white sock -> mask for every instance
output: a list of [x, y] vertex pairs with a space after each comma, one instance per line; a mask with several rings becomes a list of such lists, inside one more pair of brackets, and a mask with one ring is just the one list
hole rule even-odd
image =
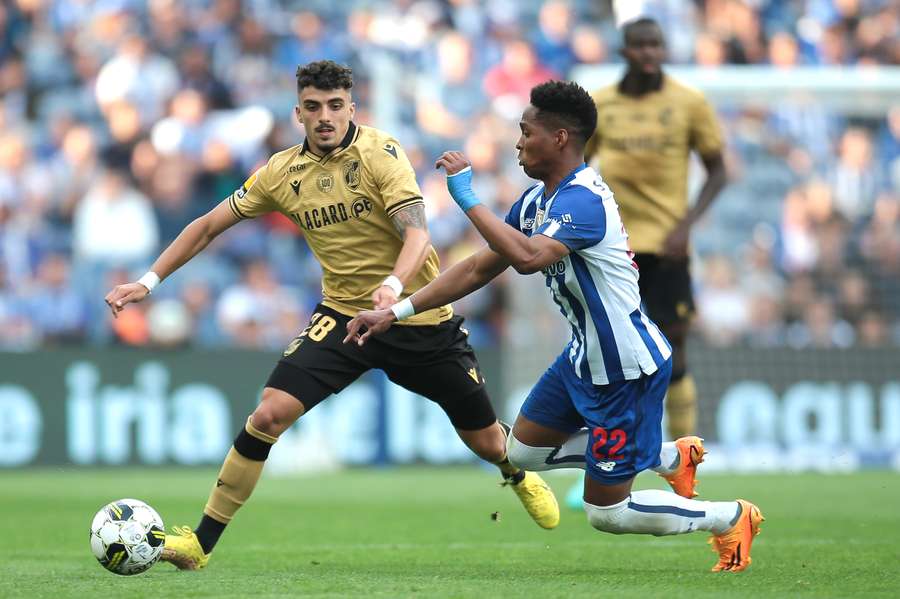
[[652, 470], [661, 474], [670, 474], [675, 471], [680, 464], [680, 456], [675, 442], [665, 442], [661, 444], [660, 459], [660, 465]]
[[542, 471], [565, 468], [572, 468], [585, 469], [585, 454], [589, 437], [587, 429], [583, 429], [568, 438], [563, 445], [558, 447], [534, 447], [526, 445], [517, 440], [514, 435], [509, 435], [507, 439], [507, 453], [510, 463], [519, 468], [534, 471]]
[[659, 490], [634, 491], [629, 498], [619, 503], [609, 506], [596, 506], [585, 502], [584, 507], [591, 525], [599, 530], [616, 534], [651, 534], [657, 536], [680, 534], [701, 530], [709, 531], [716, 535], [724, 533], [736, 523], [740, 508], [738, 502], [720, 502], [698, 501], [681, 497], [673, 493]]
[[[516, 467], [533, 471], [542, 471], [565, 468], [572, 468], [585, 469], [585, 455], [589, 439], [589, 429], [582, 429], [568, 438], [562, 446], [556, 448], [550, 447], [534, 447], [523, 444], [511, 434], [507, 436], [507, 451], [510, 462]], [[679, 466], [680, 456], [674, 442], [662, 443], [660, 454], [660, 465], [652, 470], [666, 475], [672, 472]]]

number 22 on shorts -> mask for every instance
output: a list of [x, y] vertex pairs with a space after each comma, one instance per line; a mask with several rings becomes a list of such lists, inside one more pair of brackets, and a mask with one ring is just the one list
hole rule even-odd
[[624, 455], [619, 453], [627, 441], [627, 435], [623, 429], [613, 429], [610, 431], [603, 427], [595, 427], [592, 431], [592, 439], [594, 440], [591, 447], [592, 454], [595, 459], [604, 461], [609, 460], [616, 461], [624, 459]]

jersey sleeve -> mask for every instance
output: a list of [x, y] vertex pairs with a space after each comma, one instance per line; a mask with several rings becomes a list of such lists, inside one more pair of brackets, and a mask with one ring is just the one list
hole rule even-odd
[[602, 241], [606, 234], [606, 213], [602, 198], [585, 190], [574, 187], [562, 191], [552, 203], [544, 221], [535, 233], [544, 235], [560, 241], [573, 251], [587, 248], [596, 245]]
[[521, 222], [520, 216], [523, 203], [523, 198], [520, 198], [510, 209], [505, 218], [505, 223], [521, 232], [520, 222]]
[[376, 150], [373, 162], [375, 178], [382, 196], [386, 213], [390, 217], [403, 209], [413, 205], [423, 203], [422, 195], [415, 176], [415, 172], [405, 153], [395, 139], [389, 138]]
[[512, 205], [505, 218], [506, 223], [521, 232], [521, 214], [525, 198], [538, 184], [535, 184], [525, 190], [516, 202]]
[[705, 98], [701, 97], [693, 104], [690, 119], [690, 146], [702, 156], [708, 156], [722, 151], [722, 139], [719, 125], [713, 108]]
[[255, 171], [229, 198], [229, 204], [233, 213], [240, 219], [253, 218], [277, 210], [268, 188], [269, 163]]

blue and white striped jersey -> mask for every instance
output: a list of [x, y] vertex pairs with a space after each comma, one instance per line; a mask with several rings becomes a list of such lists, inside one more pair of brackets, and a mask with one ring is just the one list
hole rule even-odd
[[567, 347], [569, 359], [582, 380], [601, 385], [639, 378], [643, 374], [652, 374], [671, 354], [671, 347], [657, 327], [641, 310], [637, 269], [628, 246], [626, 233], [612, 192], [593, 168], [582, 165], [567, 176], [550, 197], [543, 197], [544, 185], [540, 183], [528, 189], [512, 207], [506, 218], [507, 223], [527, 235], [542, 234], [564, 243], [572, 253], [542, 271], [554, 300], [572, 328], [572, 339]]

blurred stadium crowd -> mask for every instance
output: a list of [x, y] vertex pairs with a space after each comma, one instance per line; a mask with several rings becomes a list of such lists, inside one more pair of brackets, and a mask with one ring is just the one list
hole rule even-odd
[[[0, 4], [0, 348], [18, 350], [72, 343], [280, 348], [301, 329], [320, 295], [319, 269], [294, 226], [278, 215], [240, 224], [159, 288], [153, 298], [112, 321], [101, 298], [113, 284], [137, 278], [181, 228], [231, 193], [271, 153], [300, 142], [303, 133], [292, 120], [296, 64], [329, 57], [355, 69], [358, 122], [379, 125], [398, 136], [415, 164], [428, 205], [432, 237], [446, 267], [481, 244], [448, 197], [432, 162], [443, 149], [462, 148], [474, 162], [478, 192], [501, 212], [513, 202], [526, 182], [515, 163], [516, 122], [531, 86], [546, 79], [566, 77], [576, 65], [618, 62], [619, 23], [644, 13], [663, 21], [674, 64], [852, 65], [900, 64], [900, 4], [886, 0], [525, 1], [511, 0], [278, 1], [272, 0], [13, 0]], [[711, 343], [806, 347], [900, 344], [900, 103], [883, 119], [850, 120], [814, 105], [721, 111], [732, 182], [694, 235], [699, 332]], [[504, 339], [504, 285], [496, 285], [460, 302], [477, 346], [499, 345]], [[379, 77], [394, 81], [386, 90]]]

